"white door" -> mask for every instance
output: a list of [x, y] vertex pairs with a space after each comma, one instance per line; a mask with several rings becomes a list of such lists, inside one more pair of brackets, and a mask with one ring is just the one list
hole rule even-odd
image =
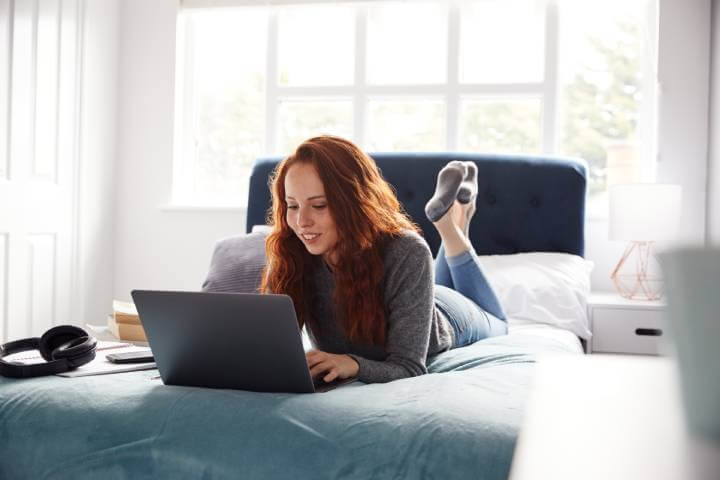
[[0, 339], [6, 341], [29, 336], [38, 336], [53, 325], [71, 323], [71, 303], [74, 275], [77, 215], [76, 187], [78, 131], [80, 16], [79, 0], [0, 0]]

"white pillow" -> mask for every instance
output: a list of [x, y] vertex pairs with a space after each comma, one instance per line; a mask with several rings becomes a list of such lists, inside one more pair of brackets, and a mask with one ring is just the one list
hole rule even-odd
[[570, 331], [584, 339], [588, 339], [592, 336], [588, 326], [587, 309], [587, 298], [590, 292], [590, 274], [593, 268], [594, 263], [579, 256], [563, 253], [534, 252], [505, 255], [478, 256], [484, 272], [508, 318], [509, 324], [543, 323], [553, 325]]

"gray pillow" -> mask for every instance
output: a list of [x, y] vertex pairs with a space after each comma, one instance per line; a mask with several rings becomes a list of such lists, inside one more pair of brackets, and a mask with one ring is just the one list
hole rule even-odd
[[261, 282], [262, 270], [266, 263], [265, 244], [266, 232], [254, 232], [247, 234], [223, 239], [218, 241], [215, 246], [208, 274], [206, 279], [202, 286], [202, 291], [211, 292], [257, 293]]

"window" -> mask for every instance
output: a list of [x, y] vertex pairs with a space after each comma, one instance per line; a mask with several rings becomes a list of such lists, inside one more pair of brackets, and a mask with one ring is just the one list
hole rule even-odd
[[610, 184], [652, 180], [655, 152], [655, 110], [656, 40], [656, 2], [613, 0], [609, 2], [576, 2], [568, 0], [561, 4], [559, 53], [560, 61], [556, 152], [585, 159], [589, 165], [589, 193], [595, 204], [607, 205], [606, 191]]
[[249, 171], [257, 156], [289, 154], [302, 140], [317, 134], [334, 134], [349, 138], [368, 151], [459, 151], [572, 155], [586, 159], [590, 167], [590, 206], [601, 201], [609, 183], [640, 179], [650, 171], [654, 154], [654, 81], [654, 62], [657, 0], [545, 0], [458, 0], [291, 2], [285, 0], [277, 5], [182, 9], [178, 19], [178, 114], [174, 180], [174, 203], [196, 205], [241, 206], [246, 202]]

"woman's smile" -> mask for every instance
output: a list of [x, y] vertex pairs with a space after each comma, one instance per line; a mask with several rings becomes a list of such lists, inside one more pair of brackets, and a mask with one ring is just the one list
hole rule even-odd
[[320, 236], [322, 234], [318, 233], [302, 233], [300, 235], [303, 240], [306, 244], [312, 244], [316, 242]]

